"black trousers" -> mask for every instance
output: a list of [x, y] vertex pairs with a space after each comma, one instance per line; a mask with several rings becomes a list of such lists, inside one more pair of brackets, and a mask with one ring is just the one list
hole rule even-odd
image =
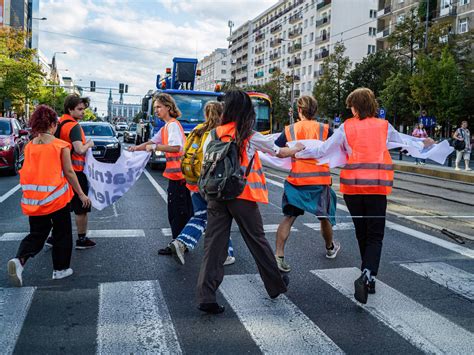
[[63, 208], [48, 215], [40, 216], [29, 216], [30, 233], [21, 241], [16, 257], [26, 259], [33, 257], [41, 251], [48, 236], [51, 230], [54, 241], [52, 250], [53, 270], [63, 270], [69, 268], [70, 264], [72, 249], [72, 228], [70, 210], [69, 204]]
[[186, 186], [185, 180], [168, 180], [167, 196], [168, 218], [172, 233], [172, 238], [174, 239], [179, 236], [179, 235], [189, 220], [193, 215], [193, 207], [190, 193]]
[[361, 270], [365, 269], [369, 269], [374, 276], [377, 275], [379, 267], [384, 234], [386, 216], [387, 198], [385, 195], [344, 195], [344, 199], [351, 215], [355, 226], [356, 235], [358, 242], [362, 261]]
[[216, 292], [224, 277], [224, 262], [229, 252], [227, 252], [232, 220], [236, 220], [243, 238], [255, 261], [267, 292], [271, 297], [286, 292], [287, 288], [278, 269], [273, 251], [265, 237], [263, 224], [257, 203], [240, 199], [221, 202], [215, 201], [208, 201], [208, 221], [204, 243], [204, 253], [197, 285], [197, 297], [199, 303], [211, 303], [216, 302]]

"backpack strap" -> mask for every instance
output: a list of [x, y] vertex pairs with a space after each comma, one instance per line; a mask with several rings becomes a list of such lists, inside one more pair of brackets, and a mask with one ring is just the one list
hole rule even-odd
[[217, 137], [217, 133], [215, 128], [211, 130], [210, 133], [212, 140], [216, 140], [220, 138]]
[[256, 152], [255, 152], [250, 161], [248, 165], [244, 174], [244, 177], [247, 178], [250, 173], [252, 165], [253, 165], [253, 163], [255, 156], [258, 153]]
[[76, 121], [67, 119], [60, 123], [59, 124], [55, 133], [55, 137], [58, 138], [60, 138], [60, 132], [62, 127], [67, 123], [77, 123]]

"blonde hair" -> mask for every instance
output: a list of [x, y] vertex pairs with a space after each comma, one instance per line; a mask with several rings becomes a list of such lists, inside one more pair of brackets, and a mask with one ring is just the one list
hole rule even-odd
[[219, 102], [215, 101], [210, 101], [205, 105], [204, 110], [204, 115], [206, 120], [202, 127], [201, 127], [195, 131], [198, 136], [202, 136], [206, 132], [211, 130], [215, 128], [221, 124], [221, 118], [223, 111], [223, 104]]
[[175, 100], [173, 99], [171, 95], [164, 93], [159, 93], [154, 96], [154, 101], [158, 101], [163, 105], [169, 108], [169, 113], [171, 117], [176, 118], [180, 117], [181, 116], [181, 112], [177, 106]]
[[297, 107], [302, 110], [302, 115], [306, 118], [311, 120], [314, 119], [317, 113], [318, 107], [317, 101], [314, 97], [310, 96], [301, 96], [297, 101]]
[[358, 88], [350, 93], [346, 100], [346, 104], [348, 108], [353, 107], [357, 113], [359, 119], [364, 119], [368, 117], [376, 117], [378, 106], [374, 93], [370, 89], [366, 88]]

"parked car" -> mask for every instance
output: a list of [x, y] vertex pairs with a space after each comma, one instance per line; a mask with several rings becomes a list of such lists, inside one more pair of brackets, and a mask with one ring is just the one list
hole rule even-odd
[[132, 122], [124, 133], [124, 142], [135, 143], [137, 127], [137, 124]]
[[21, 167], [24, 159], [24, 149], [29, 140], [28, 138], [29, 132], [21, 128], [21, 126], [17, 119], [11, 118], [0, 118], [0, 170], [7, 170], [11, 175], [16, 175]]
[[80, 122], [87, 139], [92, 139], [95, 145], [92, 149], [93, 156], [99, 161], [109, 163], [115, 163], [120, 156], [121, 152], [121, 145], [111, 124], [106, 122]]
[[117, 132], [121, 131], [125, 131], [128, 127], [128, 126], [126, 122], [117, 122], [115, 126], [115, 128]]

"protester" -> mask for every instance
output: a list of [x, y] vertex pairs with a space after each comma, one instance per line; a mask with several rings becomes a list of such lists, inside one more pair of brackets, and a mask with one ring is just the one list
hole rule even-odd
[[[412, 133], [412, 136], [419, 138], [426, 138], [429, 136], [424, 128], [424, 125], [421, 123], [417, 123]], [[426, 161], [427, 160], [423, 159], [415, 158], [415, 164], [418, 165], [425, 165]]]
[[[336, 194], [330, 187], [332, 183], [328, 164], [319, 165], [316, 159], [301, 159], [293, 158], [291, 162], [291, 170], [285, 182], [282, 203], [284, 217], [278, 228], [276, 236], [276, 258], [279, 269], [284, 272], [289, 272], [291, 268], [284, 258], [284, 248], [292, 227], [298, 216], [303, 215], [305, 211], [316, 215], [320, 221], [322, 236], [325, 242], [327, 258], [335, 258], [340, 248], [340, 242], [333, 242], [333, 233], [332, 226], [336, 224], [335, 218], [337, 198]], [[334, 133], [327, 124], [322, 124], [315, 121], [317, 110], [317, 100], [310, 96], [304, 96], [299, 98], [297, 102], [298, 122], [285, 128], [275, 143], [278, 147], [285, 147], [288, 142], [297, 140], [312, 139], [324, 141]]]
[[[173, 240], [177, 238], [193, 214], [193, 208], [190, 194], [186, 186], [186, 181], [182, 173], [180, 164], [183, 153], [183, 149], [186, 138], [182, 127], [177, 118], [182, 115], [174, 100], [169, 94], [160, 93], [155, 95], [154, 100], [154, 109], [156, 113], [161, 119], [165, 121], [165, 125], [148, 141], [138, 146], [130, 147], [129, 151], [161, 151], [165, 153], [166, 161], [166, 166], [162, 176], [168, 179], [167, 198], [168, 218], [171, 228]], [[162, 255], [172, 255], [172, 250], [170, 247], [171, 241], [166, 247], [159, 249], [158, 253]]]
[[[221, 125], [215, 131], [217, 137], [223, 141], [234, 139], [238, 149], [241, 167], [245, 171], [249, 171], [243, 192], [235, 199], [223, 200], [209, 200], [208, 205], [208, 223], [205, 237], [204, 254], [197, 285], [197, 294], [200, 310], [212, 314], [222, 313], [225, 308], [216, 302], [216, 292], [224, 277], [224, 268], [223, 264], [227, 256], [227, 248], [233, 218], [237, 223], [243, 238], [255, 261], [267, 292], [272, 299], [287, 291], [288, 277], [280, 274], [273, 252], [265, 236], [262, 219], [257, 203], [268, 203], [268, 192], [260, 160], [258, 154], [258, 150], [283, 157], [293, 155], [298, 150], [287, 148], [279, 148], [275, 146], [272, 137], [266, 137], [259, 133], [252, 130], [256, 119], [255, 113], [250, 97], [242, 91], [230, 91], [225, 96], [225, 102]], [[204, 154], [206, 154], [207, 145], [210, 141], [210, 135], [204, 145]]]
[[72, 275], [73, 271], [70, 266], [72, 247], [72, 231], [70, 211], [70, 202], [73, 197], [73, 189], [81, 202], [82, 208], [90, 207], [90, 201], [83, 191], [72, 166], [71, 157], [71, 145], [54, 137], [57, 126], [57, 115], [52, 109], [45, 105], [41, 105], [36, 108], [30, 120], [30, 125], [33, 133], [36, 137], [26, 145], [23, 166], [20, 172], [20, 182], [23, 193], [21, 204], [23, 213], [29, 217], [30, 232], [21, 242], [16, 257], [8, 261], [8, 275], [13, 285], [21, 287], [23, 283], [22, 274], [25, 264], [29, 258], [33, 257], [41, 251], [51, 230], [54, 238], [52, 249], [53, 272], [52, 279], [61, 279]]
[[[84, 131], [78, 121], [83, 119], [84, 115], [85, 109], [89, 107], [89, 99], [80, 97], [79, 95], [71, 94], [66, 97], [64, 104], [64, 110], [65, 114], [60, 118], [58, 128], [55, 135], [62, 140], [72, 145], [72, 156], [71, 154], [72, 165], [82, 190], [87, 196], [89, 189], [89, 184], [86, 176], [84, 173], [85, 159], [85, 155], [88, 149], [94, 147], [94, 142], [90, 140], [86, 142]], [[93, 248], [97, 244], [87, 237], [88, 223], [88, 213], [92, 210], [90, 205], [84, 206], [76, 192], [71, 202], [71, 209], [75, 214], [75, 220], [77, 229], [78, 237], [75, 248], [81, 250]], [[47, 240], [48, 247], [55, 243], [54, 236]]]
[[[362, 261], [361, 270], [361, 275], [354, 283], [355, 292], [354, 296], [360, 303], [367, 303], [368, 293], [375, 293], [375, 277], [378, 273], [384, 235], [387, 201], [387, 197], [391, 192], [393, 181], [393, 167], [391, 158], [386, 145], [392, 142], [404, 142], [397, 132], [387, 121], [375, 118], [378, 106], [372, 91], [366, 88], [359, 88], [350, 93], [346, 100], [346, 104], [351, 110], [354, 117], [347, 120], [336, 130], [332, 137], [318, 147], [310, 150], [311, 158], [320, 159], [332, 152], [341, 150], [348, 157], [347, 162], [341, 169], [340, 180], [340, 189], [353, 220]], [[426, 147], [435, 143], [432, 139], [428, 138], [423, 141]], [[303, 148], [303, 144], [297, 143], [296, 148]]]
[[[220, 102], [212, 101], [207, 103], [204, 109], [205, 122], [197, 126], [188, 136], [184, 150], [184, 157], [182, 161], [182, 170], [186, 180], [186, 187], [190, 190], [194, 214], [176, 239], [170, 244], [173, 254], [178, 262], [184, 265], [185, 261], [185, 253], [187, 249], [194, 249], [200, 239], [206, 228], [207, 222], [207, 201], [200, 195], [197, 183], [202, 164], [203, 152], [202, 153], [203, 145], [210, 131], [215, 128], [220, 124], [221, 117], [223, 110], [223, 106]], [[235, 260], [231, 239], [229, 238], [228, 255], [223, 265], [229, 265], [234, 264]]]
[[465, 165], [465, 170], [468, 171], [473, 170], [469, 166], [470, 161], [470, 157], [472, 149], [471, 142], [471, 137], [470, 132], [468, 128], [468, 121], [462, 121], [461, 126], [454, 132], [453, 138], [461, 142], [464, 142], [464, 149], [460, 150], [456, 150], [455, 170], [461, 170], [459, 166], [461, 159], [464, 159]]

